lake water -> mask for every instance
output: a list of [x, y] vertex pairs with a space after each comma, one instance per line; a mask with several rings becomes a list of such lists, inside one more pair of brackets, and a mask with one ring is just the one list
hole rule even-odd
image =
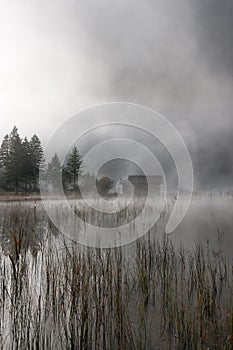
[[[233, 197], [222, 197], [218, 196], [208, 197], [203, 197], [199, 198], [193, 197], [189, 208], [183, 220], [178, 226], [170, 235], [177, 243], [182, 242], [186, 249], [192, 249], [197, 239], [203, 242], [209, 242], [212, 247], [217, 247], [220, 240], [223, 251], [228, 255], [233, 256]], [[0, 203], [0, 213], [2, 220], [5, 210], [10, 211], [16, 207], [25, 208], [35, 208], [38, 212], [42, 207], [42, 202], [25, 201], [20, 203]], [[168, 215], [157, 222], [156, 235], [159, 235], [164, 232], [165, 226], [169, 215]], [[111, 226], [111, 220], [109, 219], [109, 215], [98, 216], [98, 226]], [[79, 200], [73, 200], [68, 203], [84, 212], [86, 208], [83, 202]], [[89, 218], [87, 214], [86, 216], [87, 221], [94, 225], [96, 224], [96, 217], [92, 214]], [[112, 226], [116, 226], [122, 224], [127, 224], [128, 218], [118, 220], [117, 224], [114, 222]], [[60, 202], [52, 201], [52, 205], [55, 207], [62, 207]], [[148, 212], [148, 216], [152, 217], [155, 211], [152, 204], [152, 209]], [[110, 214], [114, 217], [115, 214]]]

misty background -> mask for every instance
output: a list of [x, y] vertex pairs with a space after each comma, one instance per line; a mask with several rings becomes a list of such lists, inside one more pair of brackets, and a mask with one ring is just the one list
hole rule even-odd
[[[2, 0], [0, 4], [0, 30], [1, 44], [0, 67], [0, 139], [16, 125], [23, 136], [30, 136], [36, 132], [45, 145], [51, 135], [61, 123], [78, 111], [95, 104], [117, 101], [133, 102], [153, 108], [174, 124], [186, 142], [193, 161], [195, 188], [207, 190], [233, 188], [233, 21], [233, 2], [229, 0], [186, 0], [174, 1], [150, 0], [136, 3], [130, 0], [114, 2], [105, 0], [96, 2], [67, 0], [45, 1], [23, 1]], [[100, 139], [105, 139], [95, 134], [89, 141], [89, 147]], [[153, 150], [154, 140], [147, 139], [148, 144]], [[111, 130], [107, 130], [107, 137], [111, 136]]]

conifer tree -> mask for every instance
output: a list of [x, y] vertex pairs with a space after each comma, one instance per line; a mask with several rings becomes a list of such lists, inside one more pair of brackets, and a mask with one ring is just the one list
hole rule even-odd
[[25, 192], [26, 193], [31, 189], [31, 185], [33, 180], [33, 170], [32, 172], [33, 166], [33, 161], [31, 151], [30, 144], [27, 138], [25, 136], [25, 138], [22, 142], [22, 151], [21, 149], [22, 154], [21, 155], [22, 161], [21, 168], [22, 166], [21, 177], [20, 179]]
[[6, 134], [3, 139], [0, 149], [0, 188], [6, 190], [8, 189], [8, 187], [6, 179], [6, 170], [9, 159], [9, 138], [8, 134]]
[[56, 152], [48, 164], [47, 171], [47, 177], [48, 183], [52, 185], [53, 186], [53, 190], [58, 191], [60, 190], [60, 181], [59, 179], [62, 175], [62, 166], [59, 158]]
[[14, 127], [10, 135], [7, 134], [3, 139], [0, 149], [0, 162], [1, 182], [2, 184], [4, 179], [4, 187], [8, 186], [8, 190], [14, 187], [16, 193], [18, 193], [20, 188], [27, 192], [31, 189], [35, 189], [38, 185], [39, 171], [43, 163], [43, 150], [38, 136], [34, 135], [29, 142], [25, 137], [23, 141], [19, 136], [17, 127]]
[[10, 142], [9, 140], [9, 136], [10, 135], [6, 134], [3, 139], [0, 150], [0, 167], [3, 168], [7, 166], [7, 163], [9, 159], [9, 146]]
[[66, 165], [63, 170], [63, 175], [65, 178], [65, 183], [70, 183], [71, 187], [72, 190], [77, 191], [78, 189], [78, 177], [81, 175], [82, 171], [83, 163], [81, 155], [80, 155], [76, 146], [74, 146], [68, 158]]
[[44, 155], [43, 150], [40, 139], [39, 138], [37, 135], [33, 135], [30, 140], [29, 145], [30, 143], [30, 148], [32, 163], [32, 175], [34, 190], [38, 187], [39, 179], [39, 175], [40, 171], [43, 171], [44, 165]]
[[6, 179], [9, 184], [13, 184], [15, 188], [15, 193], [18, 194], [19, 189], [20, 181], [22, 177], [23, 169], [23, 150], [22, 141], [18, 133], [18, 129], [15, 125], [10, 135], [9, 142], [9, 153], [7, 165], [5, 171], [5, 173]]

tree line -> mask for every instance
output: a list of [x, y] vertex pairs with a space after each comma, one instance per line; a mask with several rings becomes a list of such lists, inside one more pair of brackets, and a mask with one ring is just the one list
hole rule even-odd
[[[28, 193], [39, 192], [39, 176], [42, 176], [44, 182], [54, 190], [59, 187], [59, 180], [62, 175], [62, 185], [64, 190], [78, 192], [79, 188], [78, 183], [79, 177], [83, 175], [83, 160], [76, 146], [73, 147], [67, 158], [63, 166], [56, 152], [47, 165], [45, 161], [44, 151], [39, 137], [35, 134], [29, 140], [26, 136], [23, 140], [19, 134], [16, 126], [15, 125], [10, 134], [6, 134], [2, 141], [0, 149], [0, 190], [2, 191], [20, 193], [18, 192]], [[95, 179], [98, 192], [102, 195], [107, 195], [113, 185], [113, 181], [106, 177], [102, 177], [100, 180]], [[88, 189], [88, 184], [93, 175], [89, 174], [85, 174], [83, 178], [86, 183]]]

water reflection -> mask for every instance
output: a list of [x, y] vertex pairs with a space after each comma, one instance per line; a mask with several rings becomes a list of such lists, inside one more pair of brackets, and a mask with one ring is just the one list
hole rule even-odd
[[[7, 255], [12, 255], [16, 260], [22, 251], [30, 250], [34, 256], [41, 248], [45, 239], [52, 238], [51, 244], [60, 244], [61, 246], [64, 239], [68, 245], [72, 242], [60, 234], [56, 227], [52, 224], [44, 210], [41, 201], [37, 203], [33, 202], [9, 203], [0, 203], [0, 235], [2, 252]], [[208, 242], [215, 248], [220, 243], [224, 252], [228, 255], [232, 255], [233, 249], [233, 197], [203, 197], [201, 198], [193, 198], [191, 205], [183, 221], [171, 235], [177, 243], [182, 242], [186, 249], [192, 249], [197, 238], [201, 241]], [[108, 227], [125, 224], [130, 216], [131, 221], [141, 210], [140, 204], [137, 209], [129, 207], [128, 211], [123, 210], [117, 216], [98, 213], [92, 210], [88, 212], [81, 201], [71, 201], [71, 205], [76, 213], [80, 217], [93, 225]], [[173, 203], [172, 201], [167, 204], [167, 212], [163, 212], [155, 227], [149, 232], [158, 236], [163, 233]], [[152, 209], [148, 215], [153, 215], [153, 207]], [[54, 202], [55, 208], [58, 204]]]

